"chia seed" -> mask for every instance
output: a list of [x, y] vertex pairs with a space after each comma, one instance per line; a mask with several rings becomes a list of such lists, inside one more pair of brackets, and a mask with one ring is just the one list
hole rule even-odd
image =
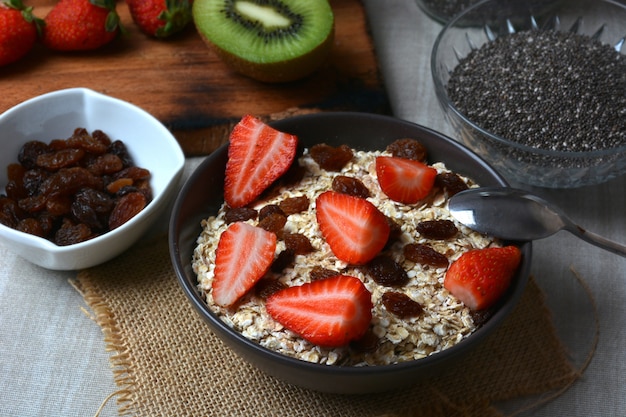
[[613, 48], [587, 36], [570, 32], [544, 31], [533, 30], [518, 32], [498, 38], [473, 51], [461, 61], [451, 74], [447, 88], [451, 100], [458, 110], [477, 125], [494, 134], [527, 146], [549, 150], [577, 152], [615, 148], [626, 145], [626, 58]]
[[468, 7], [478, 2], [480, 0], [422, 0], [422, 7], [444, 21], [453, 17]]

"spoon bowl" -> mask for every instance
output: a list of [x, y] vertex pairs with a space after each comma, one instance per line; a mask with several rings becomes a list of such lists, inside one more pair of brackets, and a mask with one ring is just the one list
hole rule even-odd
[[449, 202], [449, 210], [453, 217], [466, 226], [478, 232], [508, 240], [521, 241], [529, 241], [546, 238], [561, 230], [565, 230], [590, 243], [612, 252], [626, 257], [626, 246], [610, 240], [584, 229], [576, 224], [570, 219], [558, 208], [538, 196], [523, 190], [506, 187], [481, 187], [467, 190], [459, 193], [452, 197]]

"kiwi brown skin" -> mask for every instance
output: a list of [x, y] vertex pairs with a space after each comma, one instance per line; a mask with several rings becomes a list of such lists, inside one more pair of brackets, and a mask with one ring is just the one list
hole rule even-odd
[[[283, 83], [295, 81], [306, 77], [314, 73], [327, 60], [334, 43], [334, 20], [325, 38], [317, 45], [306, 53], [280, 61], [270, 62], [254, 62], [220, 47], [202, 30], [202, 26], [196, 22], [196, 27], [204, 43], [225, 63], [234, 71], [256, 80], [268, 83]], [[194, 9], [199, 2], [206, 1], [217, 1], [215, 0], [194, 0]], [[194, 12], [194, 20], [199, 19], [198, 14]], [[236, 0], [223, 0], [227, 1], [238, 1]], [[255, 0], [245, 0], [251, 2]]]

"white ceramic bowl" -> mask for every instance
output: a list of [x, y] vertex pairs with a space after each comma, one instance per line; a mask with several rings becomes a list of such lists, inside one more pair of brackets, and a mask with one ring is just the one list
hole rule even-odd
[[83, 88], [73, 88], [48, 93], [28, 100], [0, 114], [0, 185], [2, 193], [8, 181], [6, 166], [17, 161], [18, 152], [25, 141], [38, 140], [47, 143], [54, 139], [64, 139], [70, 137], [75, 128], [82, 127], [91, 132], [99, 128], [113, 139], [123, 141], [137, 166], [150, 170], [153, 199], [141, 212], [119, 228], [87, 241], [67, 246], [58, 246], [46, 239], [18, 231], [0, 223], [0, 241], [18, 255], [37, 265], [53, 270], [73, 270], [91, 267], [109, 260], [126, 250], [143, 235], [170, 204], [178, 189], [178, 185], [184, 166], [184, 154], [175, 138], [158, 120], [143, 110], [127, 102]]

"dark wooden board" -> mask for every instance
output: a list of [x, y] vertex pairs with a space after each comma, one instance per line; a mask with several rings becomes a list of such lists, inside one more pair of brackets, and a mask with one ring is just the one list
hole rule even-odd
[[[380, 75], [363, 5], [357, 0], [331, 0], [336, 22], [335, 42], [330, 59], [320, 70], [306, 79], [286, 84], [265, 84], [234, 73], [221, 62], [203, 42], [192, 24], [185, 32], [167, 40], [156, 40], [144, 35], [134, 26], [125, 4], [121, 0], [116, 7], [128, 34], [99, 50], [90, 52], [62, 53], [51, 51], [38, 44], [22, 61], [0, 68], [0, 112], [34, 96], [59, 89], [74, 87], [86, 87], [136, 104], [162, 121], [175, 135], [187, 155], [202, 155], [210, 153], [225, 141], [232, 125], [244, 114], [249, 113], [269, 119], [310, 111], [341, 110], [388, 113], [389, 105]], [[43, 18], [54, 4], [54, 0], [25, 0], [25, 4], [34, 6], [34, 14]]]

